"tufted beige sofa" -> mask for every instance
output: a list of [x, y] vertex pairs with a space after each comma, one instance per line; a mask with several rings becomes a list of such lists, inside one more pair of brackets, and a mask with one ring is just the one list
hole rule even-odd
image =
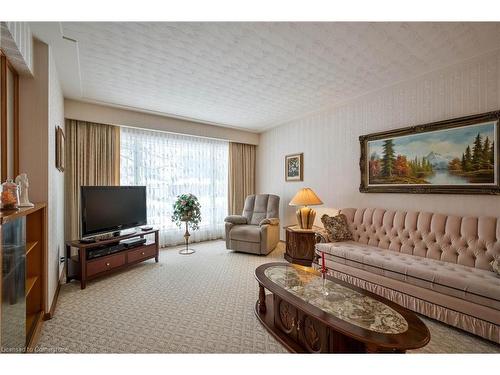
[[346, 215], [354, 241], [328, 243], [324, 233], [317, 233], [316, 262], [324, 254], [328, 272], [334, 276], [376, 293], [419, 313], [491, 340], [500, 343], [500, 277], [492, 271], [490, 263], [495, 257], [500, 255], [500, 218], [488, 217], [462, 217], [420, 212], [391, 211], [383, 209], [347, 208], [340, 211]]

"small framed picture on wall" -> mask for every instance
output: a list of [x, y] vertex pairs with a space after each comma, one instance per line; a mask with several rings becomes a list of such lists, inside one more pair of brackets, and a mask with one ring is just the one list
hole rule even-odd
[[303, 181], [303, 153], [296, 153], [298, 154], [293, 154], [285, 156], [285, 181]]

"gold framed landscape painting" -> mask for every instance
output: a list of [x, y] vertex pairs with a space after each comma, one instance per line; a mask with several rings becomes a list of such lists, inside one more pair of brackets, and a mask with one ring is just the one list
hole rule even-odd
[[499, 173], [499, 129], [500, 111], [487, 113], [389, 131], [360, 136], [361, 154], [360, 164], [361, 174], [360, 192], [433, 193], [482, 194], [500, 194]]
[[285, 181], [303, 181], [303, 153], [299, 153], [297, 154], [285, 155]]

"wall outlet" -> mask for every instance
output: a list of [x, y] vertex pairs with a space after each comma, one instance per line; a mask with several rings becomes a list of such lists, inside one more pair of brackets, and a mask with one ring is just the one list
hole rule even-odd
[[60, 262], [60, 263], [64, 263], [65, 262], [65, 258], [66, 257], [62, 256], [59, 258]]

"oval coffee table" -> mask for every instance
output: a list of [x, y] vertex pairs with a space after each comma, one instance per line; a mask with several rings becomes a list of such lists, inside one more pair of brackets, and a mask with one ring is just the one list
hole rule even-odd
[[[407, 350], [424, 347], [430, 341], [430, 332], [421, 320], [412, 312], [382, 297], [329, 276], [324, 279], [320, 273], [306, 267], [284, 263], [269, 263], [259, 266], [255, 271], [255, 276], [259, 284], [259, 298], [255, 307], [256, 316], [268, 331], [291, 352], [304, 353], [403, 353]], [[266, 296], [265, 289], [272, 293]]]

